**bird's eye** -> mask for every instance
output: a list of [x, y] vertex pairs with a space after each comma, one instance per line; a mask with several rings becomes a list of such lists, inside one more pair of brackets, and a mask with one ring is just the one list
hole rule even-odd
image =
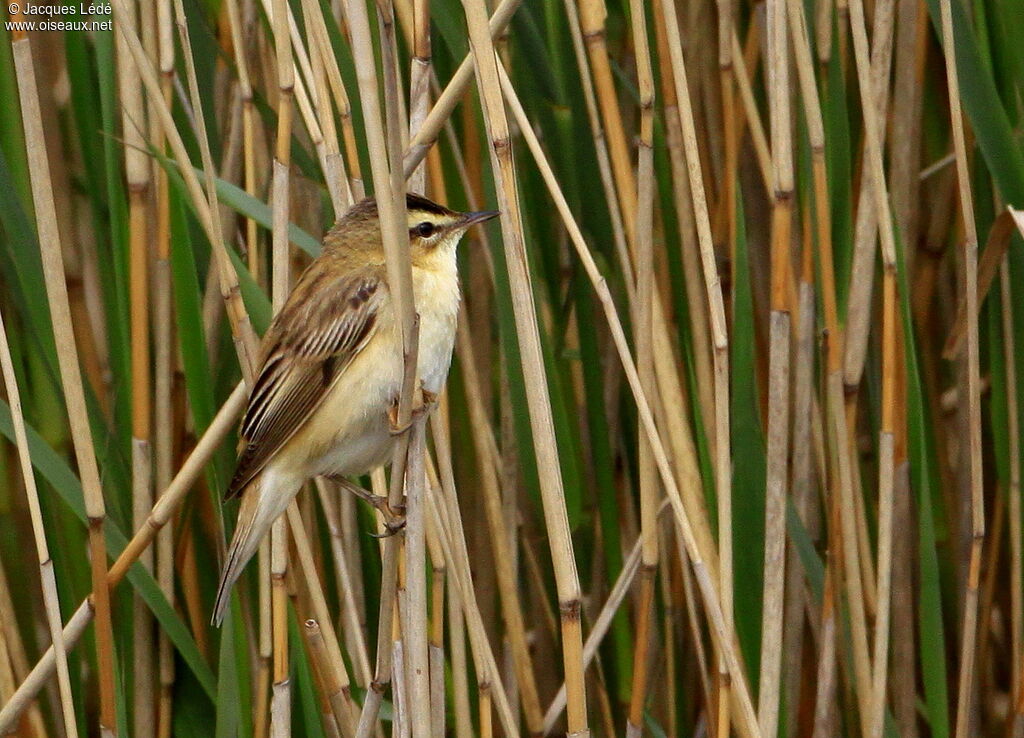
[[414, 229], [416, 235], [422, 238], [428, 238], [433, 235], [435, 231], [435, 227], [433, 223], [424, 221], [417, 225]]

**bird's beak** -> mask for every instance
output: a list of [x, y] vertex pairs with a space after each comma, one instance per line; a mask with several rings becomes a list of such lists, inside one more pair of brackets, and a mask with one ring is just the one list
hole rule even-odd
[[478, 223], [481, 223], [500, 215], [500, 211], [480, 211], [476, 212], [466, 213], [462, 222], [462, 227], [467, 228]]

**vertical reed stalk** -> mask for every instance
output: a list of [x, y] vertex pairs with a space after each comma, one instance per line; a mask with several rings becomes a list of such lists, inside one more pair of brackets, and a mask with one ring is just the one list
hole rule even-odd
[[[280, 310], [287, 298], [291, 286], [288, 229], [290, 199], [289, 182], [290, 176], [293, 97], [295, 84], [291, 40], [288, 27], [288, 3], [284, 0], [274, 0], [272, 19], [278, 89], [276, 142], [272, 170], [272, 299], [275, 312]], [[282, 516], [272, 524], [270, 537], [271, 613], [270, 619], [273, 645], [273, 663], [270, 734], [275, 738], [291, 734], [291, 695], [288, 644], [288, 623], [286, 578], [288, 567], [288, 523]]]
[[[654, 171], [653, 148], [654, 116], [654, 88], [644, 8], [641, 0], [630, 0], [640, 102], [640, 125], [636, 203], [634, 254], [637, 293], [635, 335], [638, 372], [646, 396], [656, 396], [656, 380], [653, 355], [654, 303], [657, 298], [654, 277], [653, 237]], [[636, 736], [641, 734], [646, 697], [656, 576], [659, 559], [658, 523], [657, 517], [659, 492], [657, 472], [650, 443], [643, 434], [639, 434], [639, 475], [643, 561], [637, 617], [631, 696], [627, 735]]]
[[792, 290], [791, 234], [793, 215], [793, 176], [789, 76], [789, 60], [785, 0], [773, 0], [767, 4], [768, 50], [767, 67], [771, 141], [773, 198], [771, 228], [771, 275], [767, 458], [765, 523], [765, 544], [758, 716], [762, 735], [776, 736], [778, 722], [782, 649], [786, 527], [785, 512], [788, 489]]
[[971, 543], [964, 603], [956, 717], [956, 737], [964, 738], [969, 734], [971, 720], [978, 622], [978, 589], [985, 531], [981, 435], [980, 368], [978, 326], [979, 301], [978, 286], [978, 243], [970, 181], [971, 181], [961, 108], [956, 54], [949, 0], [940, 0], [942, 33], [950, 111], [960, 203], [960, 214], [963, 220], [965, 240], [963, 249], [966, 331], [966, 381], [961, 396], [966, 403], [969, 431], [966, 447], [969, 478], [971, 521]]
[[[125, 576], [130, 566], [136, 562], [140, 554], [150, 546], [159, 532], [169, 521], [235, 423], [244, 406], [247, 397], [244, 384], [239, 384], [225, 402], [168, 487], [158, 499], [145, 525], [141, 527], [106, 573], [101, 592], [107, 592], [115, 588]], [[0, 710], [0, 735], [9, 732], [54, 672], [56, 665], [56, 650], [51, 646], [42, 656], [11, 698]], [[64, 651], [69, 651], [82, 636], [89, 622], [100, 614], [95, 591], [81, 603], [63, 629]]]
[[[52, 647], [57, 655], [56, 665], [64, 732], [68, 738], [77, 738], [78, 730], [64, 641], [57, 581], [46, 537], [46, 532], [29, 449], [19, 390], [13, 361], [2, 316], [0, 316], [0, 362], [15, 435], [16, 443], [35, 541], [43, 600]], [[7, 669], [7, 654], [3, 652], [1, 669]], [[5, 638], [0, 632], [0, 641]], [[4, 698], [9, 697], [5, 690]]]
[[[115, 38], [118, 48], [117, 59], [129, 211], [129, 235], [132, 421], [132, 518], [135, 529], [146, 519], [152, 506], [151, 390], [149, 329], [150, 305], [149, 285], [150, 165], [145, 152], [143, 137], [146, 121], [139, 76], [130, 59], [123, 36]], [[133, 599], [133, 701], [134, 735], [147, 735], [156, 724], [154, 709], [153, 620], [145, 603], [137, 594]], [[138, 28], [140, 21], [135, 3], [129, 2], [123, 6], [127, 12], [120, 20], [130, 28]], [[154, 563], [153, 551], [146, 551], [141, 558], [142, 565], [152, 571]]]
[[588, 736], [582, 644], [580, 589], [567, 517], [552, 416], [525, 247], [508, 127], [500, 91], [497, 66], [484, 7], [478, 0], [464, 0], [464, 5], [476, 67], [479, 91], [491, 144], [491, 156], [501, 217], [501, 224], [523, 371], [527, 386], [534, 388], [527, 396], [528, 406], [541, 485], [541, 493], [555, 574], [561, 616], [563, 660], [568, 691], [568, 735]]
[[[166, 170], [155, 166], [157, 219], [153, 285], [155, 293], [153, 326], [155, 350], [154, 386], [155, 392], [155, 489], [166, 489], [173, 476], [174, 450], [174, 421], [172, 401], [174, 363], [172, 289], [170, 258], [170, 221], [169, 180]], [[170, 0], [160, 0], [157, 9], [158, 66], [160, 70], [161, 92], [164, 104], [169, 106], [173, 89], [175, 55], [174, 51], [173, 18]], [[160, 689], [157, 734], [160, 738], [169, 738], [171, 734], [174, 673], [174, 653], [169, 637], [161, 633], [158, 644], [159, 676]], [[165, 598], [172, 606], [175, 601], [174, 572], [174, 526], [166, 526], [157, 538], [157, 577]], [[165, 150], [165, 136], [159, 116], [151, 114], [149, 119], [155, 133], [154, 142], [159, 150]]]
[[51, 315], [63, 389], [79, 473], [81, 477], [88, 523], [93, 596], [92, 603], [96, 617], [95, 635], [100, 702], [100, 730], [104, 736], [116, 734], [114, 667], [114, 649], [109, 591], [107, 587], [107, 553], [103, 531], [105, 506], [74, 338], [56, 213], [30, 41], [17, 30], [12, 43], [29, 167], [30, 179], [48, 303]]
[[1022, 693], [1021, 673], [1024, 642], [1024, 615], [1022, 611], [1022, 596], [1024, 592], [1024, 574], [1022, 570], [1021, 503], [1021, 475], [1019, 409], [1018, 403], [1015, 343], [1011, 285], [1008, 262], [1004, 260], [1000, 268], [1000, 286], [1002, 333], [1006, 371], [1007, 417], [1009, 448], [1009, 484], [1007, 490], [1009, 498], [1009, 512], [1011, 604], [1010, 634], [1011, 646], [1011, 694], [1016, 702]]

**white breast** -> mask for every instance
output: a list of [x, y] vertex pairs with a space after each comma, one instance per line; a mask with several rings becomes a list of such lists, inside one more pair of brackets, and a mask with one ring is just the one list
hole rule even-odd
[[424, 389], [435, 394], [440, 392], [447, 377], [454, 345], [460, 295], [457, 271], [452, 257], [450, 266], [434, 270], [414, 269], [414, 289], [417, 309], [421, 317], [420, 322], [418, 373]]

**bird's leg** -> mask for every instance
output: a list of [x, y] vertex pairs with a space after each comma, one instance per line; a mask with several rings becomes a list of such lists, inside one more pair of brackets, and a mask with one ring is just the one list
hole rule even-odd
[[327, 478], [336, 483], [343, 488], [369, 504], [381, 514], [384, 519], [385, 533], [371, 535], [378, 538], [390, 537], [404, 528], [405, 524], [404, 506], [391, 506], [386, 496], [376, 495], [342, 476], [338, 475], [327, 475]]
[[389, 430], [392, 436], [400, 436], [406, 433], [419, 418], [428, 415], [437, 404], [437, 395], [422, 388], [422, 404], [412, 409], [412, 415], [409, 421], [405, 423], [399, 423], [398, 418], [398, 406], [397, 402], [391, 405], [388, 411], [389, 422], [390, 426]]

